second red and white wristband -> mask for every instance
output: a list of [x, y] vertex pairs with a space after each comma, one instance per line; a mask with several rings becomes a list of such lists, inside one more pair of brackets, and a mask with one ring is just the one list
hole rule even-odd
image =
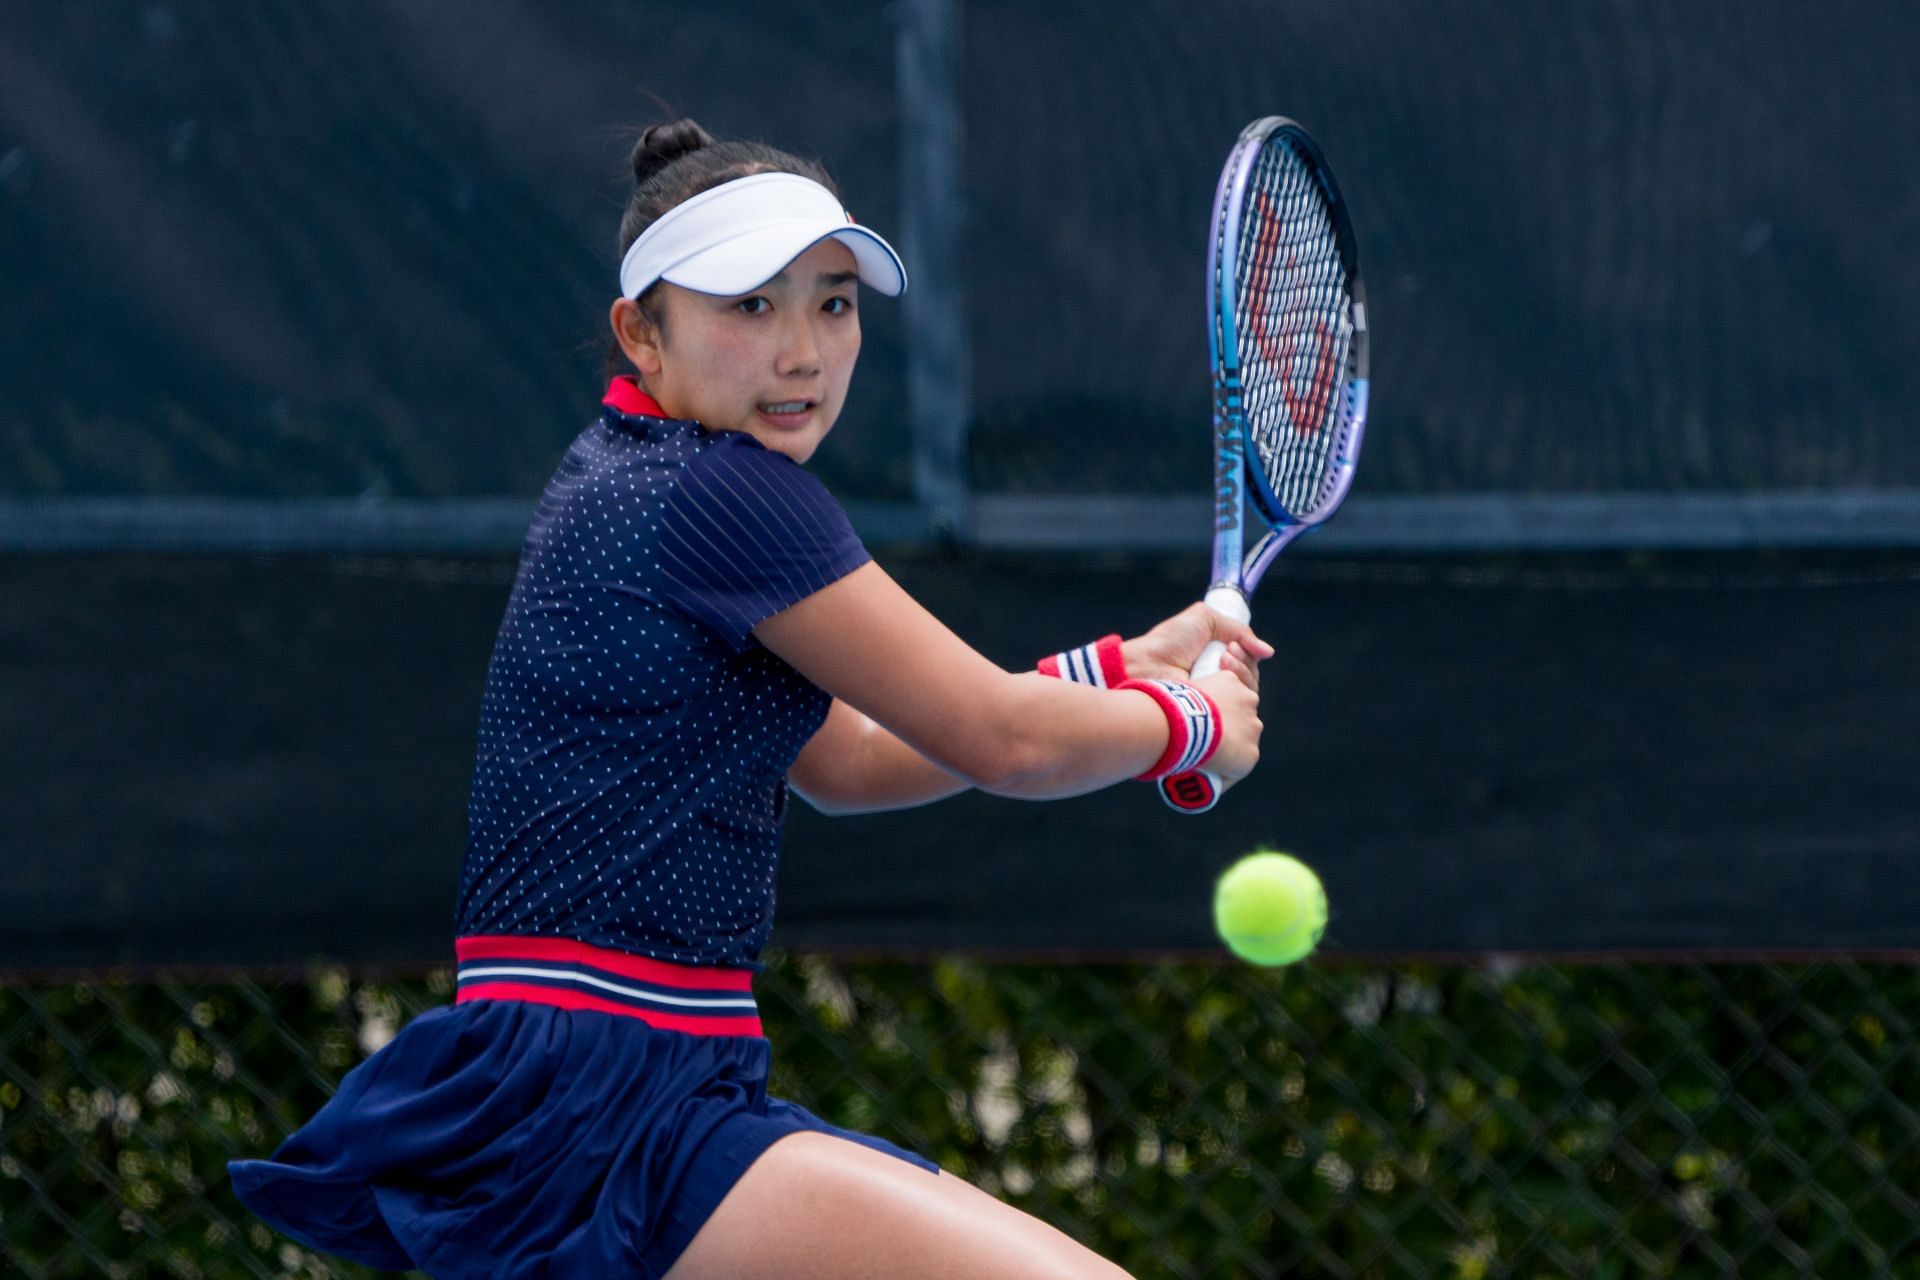
[[1127, 680], [1119, 634], [1110, 634], [1090, 643], [1042, 659], [1037, 668], [1041, 674], [1108, 689], [1117, 688]]
[[1197, 769], [1213, 756], [1221, 741], [1219, 712], [1212, 699], [1196, 686], [1180, 681], [1156, 679], [1124, 680], [1114, 688], [1144, 691], [1159, 703], [1169, 722], [1169, 740], [1165, 753], [1138, 780], [1151, 781]]

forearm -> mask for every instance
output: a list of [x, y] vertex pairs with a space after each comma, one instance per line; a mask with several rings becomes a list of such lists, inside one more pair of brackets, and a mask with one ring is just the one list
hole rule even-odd
[[1150, 769], [1168, 746], [1169, 726], [1164, 712], [1145, 694], [1129, 690], [1107, 691], [1030, 673], [1007, 677], [1016, 707], [1006, 719], [1013, 767], [982, 788], [1000, 796], [1028, 799], [1054, 799], [1088, 793], [1137, 776]]
[[1006, 725], [993, 756], [993, 771], [971, 780], [958, 769], [942, 765], [869, 717], [836, 700], [827, 728], [790, 773], [790, 784], [819, 812], [840, 815], [901, 809], [930, 803], [973, 787], [1008, 798], [1047, 799], [1083, 794], [1141, 774], [1166, 747], [1168, 728], [1164, 713], [1144, 694], [1098, 690], [1032, 674], [1002, 675], [999, 688], [983, 691], [975, 713], [1000, 718]]

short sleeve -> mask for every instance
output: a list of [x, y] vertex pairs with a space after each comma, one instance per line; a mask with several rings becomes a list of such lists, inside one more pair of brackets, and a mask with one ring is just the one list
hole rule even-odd
[[716, 631], [737, 651], [750, 647], [752, 627], [871, 560], [841, 507], [814, 476], [790, 459], [742, 433], [727, 433], [688, 463], [662, 509], [658, 560], [667, 598], [674, 607]]

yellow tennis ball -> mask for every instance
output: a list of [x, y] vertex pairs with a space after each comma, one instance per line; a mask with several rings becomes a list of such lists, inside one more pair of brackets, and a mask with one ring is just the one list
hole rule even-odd
[[1322, 939], [1328, 911], [1324, 889], [1315, 872], [1289, 854], [1261, 849], [1240, 859], [1219, 878], [1215, 889], [1214, 914], [1218, 934], [1236, 955], [1254, 964], [1270, 966], [1290, 964], [1310, 954]]

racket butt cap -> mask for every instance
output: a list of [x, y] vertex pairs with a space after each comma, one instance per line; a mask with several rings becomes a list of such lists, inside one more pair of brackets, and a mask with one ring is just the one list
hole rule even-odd
[[1195, 771], [1163, 778], [1158, 784], [1163, 800], [1171, 807], [1183, 813], [1196, 814], [1208, 811], [1217, 803], [1219, 792], [1212, 779], [1203, 771]]

